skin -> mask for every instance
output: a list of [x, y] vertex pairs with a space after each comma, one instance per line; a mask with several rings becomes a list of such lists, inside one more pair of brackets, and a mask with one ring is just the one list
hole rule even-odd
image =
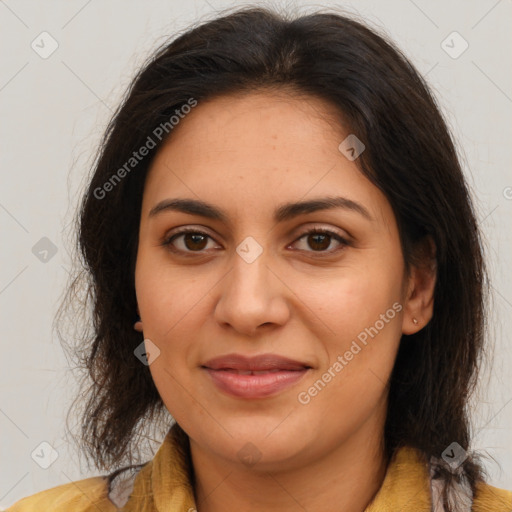
[[[319, 98], [263, 91], [200, 102], [174, 130], [151, 164], [144, 189], [135, 280], [141, 323], [136, 327], [161, 350], [149, 367], [166, 408], [190, 437], [192, 461], [196, 477], [196, 499], [199, 512], [232, 510], [261, 511], [323, 511], [330, 510], [363, 511], [381, 486], [388, 462], [383, 457], [383, 432], [387, 403], [387, 387], [402, 333], [411, 334], [423, 328], [432, 317], [434, 274], [426, 267], [414, 267], [406, 272], [396, 221], [388, 199], [337, 148], [351, 131], [329, 121], [334, 109]], [[312, 367], [301, 381], [275, 396], [252, 400], [230, 397], [215, 387], [201, 365], [210, 358], [231, 353], [250, 355], [273, 353], [306, 362]], [[298, 393], [306, 391], [348, 350], [358, 334], [374, 324], [396, 302], [403, 307], [307, 404], [298, 402]], [[273, 211], [283, 203], [340, 195], [365, 206], [372, 219], [347, 209], [320, 210], [277, 223], [272, 218]], [[160, 201], [170, 198], [202, 199], [226, 211], [227, 223], [173, 210], [150, 217], [148, 212]], [[208, 236], [195, 243], [182, 235], [173, 241], [176, 252], [160, 244], [182, 226], [199, 229]], [[235, 249], [249, 235], [263, 248], [263, 254], [248, 264]], [[329, 236], [320, 244], [304, 233], [312, 226], [331, 230], [349, 240], [346, 246]], [[244, 447], [252, 453], [254, 463], [243, 462], [237, 453]]]

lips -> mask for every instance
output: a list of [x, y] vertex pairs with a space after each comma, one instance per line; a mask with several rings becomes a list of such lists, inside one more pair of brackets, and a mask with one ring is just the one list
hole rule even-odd
[[239, 398], [262, 398], [277, 394], [299, 381], [312, 367], [306, 363], [274, 354], [266, 354], [250, 357], [237, 354], [230, 354], [209, 360], [201, 366], [209, 375], [215, 385], [223, 392]]
[[300, 370], [311, 367], [307, 364], [284, 357], [272, 354], [266, 354], [249, 357], [237, 354], [229, 354], [229, 355], [218, 357], [208, 361], [202, 366], [215, 370], [238, 370], [241, 372], [266, 372], [274, 370]]

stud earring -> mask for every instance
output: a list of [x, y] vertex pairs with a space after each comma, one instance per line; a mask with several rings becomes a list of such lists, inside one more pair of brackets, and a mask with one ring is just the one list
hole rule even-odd
[[415, 318], [412, 319], [412, 320], [415, 325], [418, 325], [418, 320]]

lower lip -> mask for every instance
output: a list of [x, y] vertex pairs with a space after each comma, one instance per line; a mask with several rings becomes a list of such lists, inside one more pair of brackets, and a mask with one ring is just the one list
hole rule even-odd
[[218, 388], [230, 395], [241, 398], [264, 398], [285, 390], [299, 381], [306, 373], [309, 369], [289, 371], [291, 370], [283, 370], [276, 372], [263, 373], [254, 375], [241, 374], [227, 370], [214, 370], [205, 368]]

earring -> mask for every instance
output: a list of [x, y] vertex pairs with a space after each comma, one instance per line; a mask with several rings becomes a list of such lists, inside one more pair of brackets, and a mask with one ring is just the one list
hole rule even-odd
[[415, 325], [418, 325], [418, 320], [415, 318], [412, 319], [412, 320]]

